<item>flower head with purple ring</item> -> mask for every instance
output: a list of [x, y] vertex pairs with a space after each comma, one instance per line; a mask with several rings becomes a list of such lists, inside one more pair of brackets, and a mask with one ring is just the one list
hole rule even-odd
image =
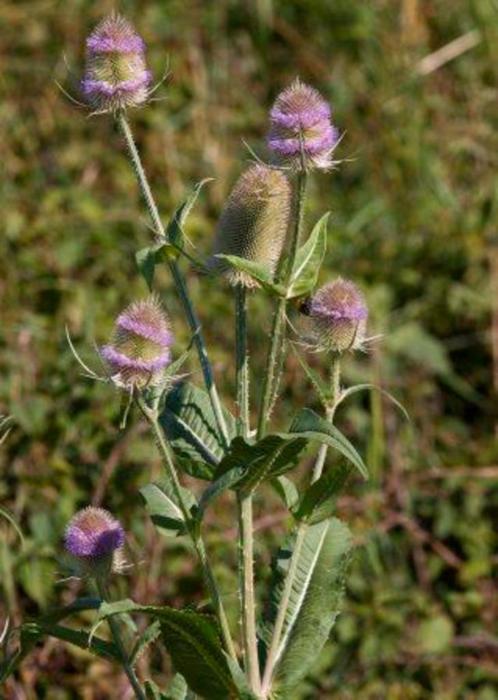
[[267, 143], [277, 162], [297, 170], [306, 169], [328, 169], [334, 165], [332, 153], [339, 140], [338, 132], [331, 122], [331, 108], [317, 90], [297, 79], [278, 96], [270, 112], [270, 128], [267, 139]]
[[171, 362], [171, 346], [173, 342], [173, 335], [170, 328], [169, 320], [156, 297], [152, 296], [147, 299], [131, 304], [117, 318], [111, 342], [101, 348], [101, 354], [108, 365], [115, 383], [128, 388], [135, 387], [141, 388], [159, 383], [163, 376], [164, 370]]
[[339, 278], [319, 289], [302, 307], [302, 311], [308, 318], [308, 328], [311, 332], [312, 343], [321, 349], [340, 353], [349, 350], [362, 349], [365, 338], [368, 310], [364, 297], [358, 288], [350, 281]]
[[113, 14], [101, 21], [88, 38], [86, 44], [86, 63], [85, 74], [81, 82], [82, 92], [91, 107], [100, 112], [114, 111], [132, 106], [138, 106], [148, 99], [151, 74], [146, 65], [145, 56], [145, 43], [128, 21], [118, 14]]
[[112, 559], [116, 551], [124, 545], [125, 539], [125, 533], [120, 523], [106, 510], [97, 507], [89, 506], [76, 513], [67, 526], [64, 539], [65, 548], [67, 552], [77, 559], [82, 559], [91, 564], [94, 559], [97, 564], [101, 560]]

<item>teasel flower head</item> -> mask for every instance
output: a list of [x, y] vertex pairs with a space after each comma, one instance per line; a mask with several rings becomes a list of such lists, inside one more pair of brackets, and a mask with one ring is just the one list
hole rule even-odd
[[240, 285], [250, 288], [258, 287], [259, 283], [246, 272], [235, 269], [222, 259], [215, 257], [220, 254], [237, 256], [264, 266], [273, 274], [281, 256], [290, 222], [292, 193], [290, 182], [284, 173], [277, 169], [259, 163], [251, 166], [239, 177], [223, 209], [217, 228], [214, 250], [210, 263], [210, 269], [223, 275], [231, 285]]
[[364, 297], [358, 288], [350, 281], [339, 278], [322, 287], [302, 305], [301, 310], [307, 317], [306, 330], [310, 344], [319, 350], [341, 353], [350, 350], [361, 350], [364, 346], [368, 311]]
[[117, 14], [112, 14], [101, 21], [86, 41], [86, 60], [85, 73], [81, 83], [81, 90], [88, 104], [97, 112], [112, 112], [142, 104], [148, 99], [151, 74], [146, 65], [145, 56], [145, 44], [132, 25], [123, 17]]
[[101, 354], [109, 368], [114, 382], [120, 387], [141, 389], [145, 387], [161, 383], [165, 369], [171, 362], [171, 347], [173, 340], [169, 320], [159, 301], [154, 295], [144, 300], [132, 303], [118, 316], [110, 343], [101, 347]]
[[98, 507], [88, 506], [75, 514], [67, 526], [64, 538], [65, 549], [75, 562], [78, 570], [81, 574], [105, 579], [111, 572], [121, 571], [123, 565], [122, 549], [125, 541], [125, 532], [118, 520], [111, 515], [108, 511]]
[[339, 133], [331, 121], [331, 108], [318, 91], [297, 79], [278, 95], [270, 112], [270, 127], [267, 139], [267, 143], [277, 163], [295, 170], [330, 169], [334, 164], [332, 154], [339, 140]]

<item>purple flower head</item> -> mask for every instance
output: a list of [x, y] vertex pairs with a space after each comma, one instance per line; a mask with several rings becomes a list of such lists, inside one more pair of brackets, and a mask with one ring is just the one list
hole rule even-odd
[[303, 310], [308, 319], [312, 340], [319, 348], [335, 352], [342, 352], [348, 350], [361, 349], [365, 339], [366, 326], [368, 311], [363, 295], [352, 282], [340, 278], [320, 288], [305, 304]]
[[148, 89], [151, 81], [151, 73], [147, 69], [145, 59], [145, 43], [128, 21], [120, 15], [114, 14], [101, 21], [88, 38], [86, 44], [86, 68], [81, 84], [82, 93], [92, 108], [102, 112], [114, 111], [132, 106], [137, 106], [145, 102], [149, 93]]
[[101, 508], [90, 506], [78, 512], [69, 523], [66, 529], [64, 541], [66, 550], [73, 556], [79, 559], [94, 560], [97, 564], [100, 560], [112, 558], [115, 552], [124, 545], [125, 533], [120, 523], [107, 511]]
[[145, 300], [133, 303], [118, 316], [111, 342], [101, 348], [101, 354], [109, 367], [115, 381], [119, 386], [143, 388], [148, 385], [157, 383], [161, 380], [164, 370], [171, 362], [171, 347], [173, 338], [168, 319], [158, 300], [152, 296]]
[[277, 98], [270, 112], [270, 129], [266, 140], [278, 163], [290, 166], [295, 169], [329, 169], [333, 164], [332, 153], [339, 140], [338, 132], [331, 122], [331, 108], [317, 90], [297, 80], [284, 90]]
[[259, 164], [249, 167], [238, 179], [224, 207], [218, 224], [211, 267], [225, 277], [231, 285], [240, 284], [247, 287], [257, 287], [258, 283], [247, 273], [233, 268], [216, 255], [234, 255], [265, 266], [270, 273], [274, 273], [284, 245], [290, 219], [292, 194], [290, 182], [284, 173], [277, 169]]

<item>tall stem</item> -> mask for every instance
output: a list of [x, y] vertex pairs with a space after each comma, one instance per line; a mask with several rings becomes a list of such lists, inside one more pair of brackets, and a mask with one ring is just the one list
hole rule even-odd
[[[252, 690], [257, 694], [260, 690], [260, 675], [257, 648], [256, 619], [256, 607], [254, 585], [254, 551], [252, 494], [242, 496], [239, 494], [237, 499], [239, 526], [239, 573], [242, 615], [242, 626], [246, 672]], [[250, 432], [249, 403], [249, 362], [247, 344], [247, 295], [245, 287], [237, 285], [235, 289], [236, 371], [237, 402], [239, 414], [238, 419], [238, 434], [248, 439]]]
[[[146, 695], [142, 689], [134, 670], [129, 661], [129, 658], [121, 637], [121, 633], [118, 621], [112, 616], [107, 619], [112, 637], [120, 655], [123, 667], [138, 700], [146, 700]], [[109, 602], [110, 598], [107, 587], [100, 579], [96, 579], [97, 587], [101, 600]]]
[[192, 527], [192, 518], [182, 493], [181, 486], [171, 453], [158, 420], [156, 412], [147, 407], [143, 400], [139, 397], [138, 402], [142, 411], [152, 428], [158, 448], [163, 458], [166, 470], [170, 479], [190, 537], [194, 548], [199, 558], [206, 585], [209, 592], [219, 620], [225, 647], [229, 654], [236, 662], [237, 658], [221, 596], [213, 573], [208, 560], [204, 542], [196, 528]]
[[[172, 277], [192, 334], [197, 351], [201, 368], [220, 436], [226, 446], [228, 442], [228, 433], [218, 392], [215, 383], [211, 365], [209, 360], [200, 322], [196, 314], [188, 292], [184, 277], [176, 260], [168, 258], [168, 263]], [[117, 120], [124, 137], [137, 180], [148, 210], [156, 234], [162, 241], [167, 239], [166, 233], [137, 148], [128, 122], [125, 114], [122, 110], [117, 116]]]
[[[267, 360], [259, 412], [257, 433], [259, 438], [264, 437], [271, 407], [276, 392], [277, 372], [278, 366], [283, 360], [282, 355], [285, 336], [285, 324], [287, 301], [286, 297], [280, 297], [274, 314], [270, 336], [270, 345]], [[304, 216], [307, 180], [307, 171], [301, 170], [297, 178], [297, 197], [294, 224], [290, 240], [289, 248], [286, 258], [279, 267], [281, 268], [277, 276], [286, 289], [291, 278], [300, 239]]]
[[[284, 585], [280, 604], [275, 622], [273, 633], [262, 683], [263, 696], [266, 697], [270, 690], [274, 670], [278, 662], [281, 651], [280, 647], [291, 594], [300, 556], [309, 525], [303, 521], [297, 529], [296, 538]], [[330, 378], [330, 388], [331, 392], [330, 401], [326, 409], [327, 420], [331, 422], [334, 416], [336, 405], [340, 392], [340, 362], [338, 357], [334, 356], [332, 360]], [[316, 459], [311, 480], [311, 484], [318, 480], [322, 473], [328, 449], [328, 445], [321, 445]]]

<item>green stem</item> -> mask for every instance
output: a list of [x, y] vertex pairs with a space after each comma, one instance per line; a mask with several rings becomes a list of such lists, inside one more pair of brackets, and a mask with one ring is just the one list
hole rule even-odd
[[[285, 338], [285, 322], [288, 299], [281, 297], [278, 301], [276, 309], [274, 314], [270, 336], [271, 340], [267, 360], [259, 411], [257, 435], [259, 439], [264, 436], [272, 405], [278, 389], [278, 367], [283, 363], [283, 345]], [[300, 239], [304, 216], [307, 179], [307, 171], [301, 170], [297, 178], [297, 198], [294, 225], [291, 235], [288, 253], [279, 266], [281, 268], [277, 276], [286, 289], [291, 278]]]
[[[251, 688], [257, 694], [260, 690], [260, 674], [257, 647], [256, 620], [256, 607], [254, 585], [254, 551], [252, 494], [241, 496], [240, 494], [237, 499], [239, 526], [239, 571], [242, 617], [242, 625], [246, 671]], [[238, 420], [238, 434], [248, 439], [250, 432], [249, 399], [249, 363], [247, 345], [247, 295], [245, 287], [237, 284], [235, 291], [236, 369], [237, 402], [239, 411]]]
[[163, 458], [166, 470], [172, 484], [178, 504], [181, 510], [190, 537], [194, 548], [199, 558], [204, 578], [220, 623], [225, 647], [228, 654], [237, 662], [237, 657], [231, 636], [227, 617], [224, 608], [221, 596], [213, 573], [209, 563], [204, 542], [196, 527], [192, 525], [192, 518], [182, 493], [182, 489], [169, 447], [166, 441], [161, 427], [158, 421], [157, 412], [151, 410], [145, 403], [142, 398], [137, 397], [138, 405], [151, 426], [159, 450]]
[[[192, 333], [205, 383], [220, 436], [226, 447], [228, 443], [228, 433], [218, 392], [215, 384], [213, 372], [209, 360], [200, 322], [196, 314], [186, 286], [185, 279], [176, 260], [168, 257], [168, 265], [189, 326]], [[162, 240], [166, 240], [167, 236], [154, 198], [130, 127], [125, 114], [122, 110], [117, 116], [117, 120], [124, 137], [139, 186], [147, 207], [156, 235]]]
[[[129, 662], [129, 657], [122, 640], [119, 622], [112, 616], [107, 619], [109, 625], [110, 631], [121, 658], [123, 667], [138, 700], [146, 700], [146, 696], [140, 685], [138, 679], [132, 666]], [[107, 586], [101, 580], [97, 579], [96, 583], [101, 600], [109, 602], [110, 598]]]
[[[281, 651], [280, 647], [288, 608], [298, 564], [304, 542], [309, 525], [304, 521], [298, 526], [294, 547], [285, 581], [280, 605], [278, 610], [262, 683], [263, 696], [267, 697], [270, 689], [274, 670], [278, 662]], [[330, 400], [326, 410], [327, 421], [333, 421], [336, 406], [340, 393], [340, 362], [338, 356], [334, 356], [332, 360], [330, 379]], [[314, 466], [311, 483], [317, 481], [321, 476], [325, 462], [328, 449], [328, 445], [321, 445]]]

